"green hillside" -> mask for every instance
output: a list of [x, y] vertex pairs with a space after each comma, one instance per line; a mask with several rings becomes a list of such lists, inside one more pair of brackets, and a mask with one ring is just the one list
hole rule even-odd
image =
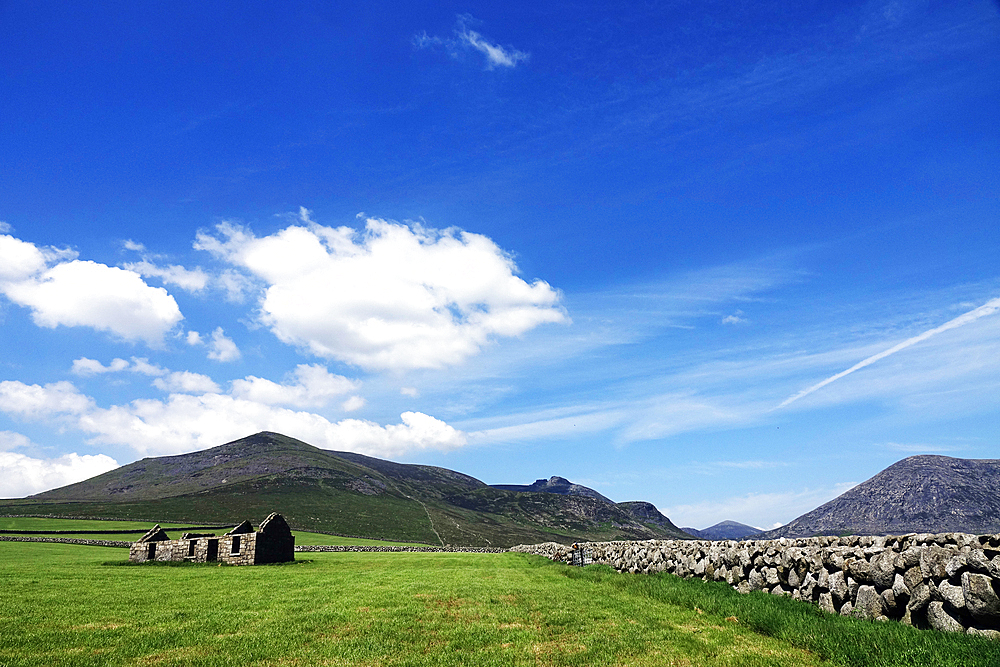
[[295, 529], [379, 539], [470, 546], [507, 546], [532, 542], [687, 537], [661, 514], [659, 522], [629, 511], [633, 503], [617, 505], [588, 497], [503, 491], [489, 487], [473, 477], [438, 467], [395, 463], [352, 453], [326, 451], [281, 434], [263, 432], [214, 448], [185, 455], [144, 459], [82, 482], [19, 500], [1, 501], [0, 514], [30, 514], [185, 522], [236, 523], [247, 518], [258, 521], [272, 511], [281, 512]]

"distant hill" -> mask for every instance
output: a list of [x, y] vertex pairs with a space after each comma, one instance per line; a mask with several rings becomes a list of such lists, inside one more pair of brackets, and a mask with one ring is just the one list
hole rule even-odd
[[798, 537], [821, 535], [865, 534], [869, 535], [900, 534], [915, 532], [963, 532], [977, 534], [1000, 534], [1000, 459], [963, 459], [932, 455], [911, 456], [896, 463], [833, 500], [779, 528], [764, 534], [769, 537]]
[[683, 527], [682, 530], [687, 533], [696, 537], [707, 540], [739, 540], [760, 535], [763, 531], [748, 525], [732, 521], [724, 521], [702, 530], [687, 527]]
[[544, 492], [521, 492], [492, 488], [476, 478], [444, 468], [396, 463], [354, 453], [327, 451], [277, 433], [263, 432], [210, 449], [177, 456], [147, 458], [90, 479], [19, 500], [0, 501], [0, 514], [31, 514], [230, 523], [260, 519], [272, 511], [281, 512], [293, 528], [362, 537], [468, 546], [505, 546], [546, 541], [617, 540], [686, 537], [668, 518], [638, 509], [636, 503], [615, 504], [602, 497]]
[[590, 497], [612, 504], [612, 501], [594, 490], [581, 485], [575, 484], [564, 478], [553, 476], [548, 479], [539, 479], [530, 485], [490, 485], [494, 488], [517, 492], [536, 492], [551, 493], [563, 495], [574, 495]]

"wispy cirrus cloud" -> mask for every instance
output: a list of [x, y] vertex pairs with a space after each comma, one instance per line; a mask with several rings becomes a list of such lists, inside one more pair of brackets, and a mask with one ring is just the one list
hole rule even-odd
[[854, 372], [912, 346], [927, 340], [936, 335], [965, 325], [984, 317], [992, 315], [1000, 311], [1000, 298], [995, 298], [975, 309], [961, 315], [939, 326], [912, 337], [888, 349], [870, 356], [847, 369], [828, 378], [785, 399], [776, 409], [782, 408]]
[[413, 42], [417, 48], [445, 48], [453, 58], [458, 58], [462, 54], [470, 51], [477, 52], [485, 58], [486, 69], [494, 69], [498, 67], [513, 68], [520, 63], [525, 62], [530, 58], [530, 54], [510, 46], [504, 46], [489, 41], [482, 35], [468, 26], [480, 23], [468, 14], [459, 16], [453, 37], [445, 38], [428, 35], [425, 31], [414, 37]]

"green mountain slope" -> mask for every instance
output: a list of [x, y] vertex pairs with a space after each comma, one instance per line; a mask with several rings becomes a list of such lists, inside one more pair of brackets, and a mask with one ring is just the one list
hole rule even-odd
[[353, 453], [327, 451], [279, 434], [263, 432], [214, 448], [185, 455], [144, 459], [90, 479], [20, 500], [0, 502], [0, 514], [31, 514], [230, 523], [263, 517], [277, 510], [297, 529], [390, 540], [473, 546], [506, 546], [529, 542], [685, 537], [666, 517], [631, 511], [635, 503], [611, 504], [588, 497], [537, 493], [520, 493], [494, 489], [473, 477], [439, 467], [395, 463]]

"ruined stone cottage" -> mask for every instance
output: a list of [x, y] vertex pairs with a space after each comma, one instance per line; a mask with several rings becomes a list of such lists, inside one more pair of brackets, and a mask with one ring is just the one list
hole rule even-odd
[[160, 526], [156, 525], [139, 540], [130, 546], [130, 562], [163, 561], [217, 562], [233, 565], [251, 565], [294, 561], [294, 537], [283, 517], [277, 513], [271, 513], [255, 531], [248, 520], [222, 535], [184, 533], [180, 539], [172, 540]]

